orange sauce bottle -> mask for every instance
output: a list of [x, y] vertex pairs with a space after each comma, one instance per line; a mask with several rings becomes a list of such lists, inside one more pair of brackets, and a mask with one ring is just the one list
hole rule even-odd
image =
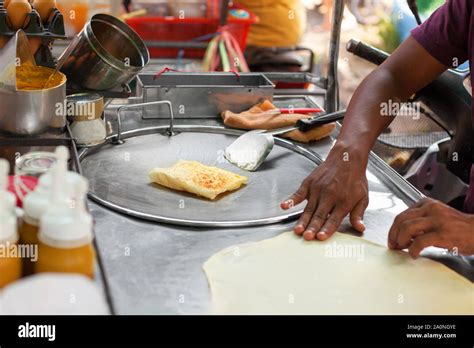
[[[37, 188], [32, 192], [27, 195], [24, 201], [24, 211], [23, 222], [19, 230], [20, 238], [20, 244], [23, 246], [27, 246], [30, 248], [37, 248], [38, 242], [39, 220], [42, 215], [48, 207], [51, 199], [51, 176], [44, 175], [40, 179]], [[33, 259], [24, 256], [23, 261], [23, 275], [26, 276], [33, 274], [34, 268]]]
[[6, 160], [0, 159], [0, 176], [2, 177], [0, 189], [0, 289], [9, 284], [17, 280], [21, 277], [21, 255], [19, 255], [19, 249], [17, 244], [18, 240], [17, 223], [17, 219], [12, 209], [11, 204], [7, 196], [6, 180], [2, 180], [7, 177], [9, 170], [9, 164]]
[[[29, 193], [24, 200], [24, 211], [23, 222], [19, 230], [20, 238], [20, 245], [38, 249], [38, 238], [40, 219], [42, 215], [46, 212], [52, 201], [53, 181], [54, 179], [52, 173], [48, 173], [40, 177], [38, 184], [34, 191]], [[70, 157], [67, 149], [63, 147], [58, 147], [55, 152], [57, 161], [56, 165], [60, 166], [66, 171], [65, 178], [65, 183], [61, 189], [63, 194], [69, 198], [71, 195], [71, 188], [77, 180], [81, 179], [80, 175], [73, 172], [67, 171], [67, 161]], [[29, 257], [23, 257], [23, 275], [27, 276], [34, 273], [34, 264], [36, 260]]]
[[[22, 264], [21, 255], [19, 255], [19, 250], [17, 242], [18, 240], [18, 235], [16, 231], [16, 225], [15, 228], [15, 233], [10, 236], [10, 238], [2, 238], [0, 241], [0, 289], [9, 284], [21, 278], [22, 274]], [[3, 231], [0, 233], [0, 237], [6, 230], [3, 222], [0, 227]]]
[[36, 273], [48, 272], [71, 273], [81, 274], [91, 278], [94, 277], [96, 260], [95, 253], [92, 243], [93, 239], [93, 220], [91, 215], [87, 212], [85, 204], [88, 187], [88, 180], [82, 177], [74, 183], [73, 188], [74, 193], [71, 201], [62, 195], [61, 184], [64, 173], [60, 165], [53, 168], [54, 183], [53, 192], [53, 201], [46, 213], [40, 218], [40, 228], [38, 236], [38, 259], [34, 266]]

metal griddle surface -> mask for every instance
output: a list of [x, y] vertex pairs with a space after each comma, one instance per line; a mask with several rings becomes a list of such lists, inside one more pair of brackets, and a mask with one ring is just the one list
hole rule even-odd
[[[278, 139], [271, 154], [257, 172], [248, 172], [240, 169], [227, 162], [223, 156], [223, 149], [235, 140], [236, 135], [206, 133], [200, 132], [182, 132], [172, 137], [162, 134], [150, 134], [135, 136], [127, 139], [124, 145], [114, 145], [108, 144], [86, 153], [82, 160], [83, 173], [90, 181], [90, 197], [101, 204], [123, 213], [148, 220], [191, 226], [248, 226], [274, 223], [294, 218], [301, 214], [304, 204], [287, 211], [280, 210], [279, 204], [297, 189], [294, 183], [299, 183], [314, 169], [318, 162], [310, 153], [300, 154], [287, 142]], [[155, 167], [166, 167], [171, 166], [179, 160], [195, 160], [207, 165], [216, 166], [250, 178], [248, 184], [238, 190], [219, 196], [214, 202], [184, 192], [174, 191], [149, 182], [148, 172]]]

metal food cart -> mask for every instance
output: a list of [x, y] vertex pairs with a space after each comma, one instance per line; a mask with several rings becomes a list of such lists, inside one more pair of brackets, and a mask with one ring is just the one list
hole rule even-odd
[[[297, 189], [302, 179], [326, 157], [338, 133], [327, 139], [306, 145], [278, 138], [275, 151], [261, 171], [252, 174], [250, 179], [257, 183], [252, 190], [244, 190], [203, 207], [198, 198], [185, 195], [178, 199], [175, 193], [165, 191], [158, 202], [146, 182], [148, 170], [158, 163], [168, 163], [183, 158], [196, 158], [205, 162], [220, 161], [220, 150], [242, 132], [224, 127], [220, 118], [214, 114], [194, 116], [174, 117], [173, 106], [168, 102], [143, 105], [144, 101], [139, 89], [132, 98], [110, 100], [105, 114], [111, 132], [105, 144], [80, 149], [75, 157], [77, 167], [91, 182], [89, 206], [95, 220], [95, 241], [100, 269], [98, 280], [107, 296], [112, 314], [210, 314], [210, 292], [202, 266], [210, 256], [224, 248], [241, 243], [266, 239], [291, 230], [302, 208], [297, 206], [290, 213], [279, 210], [279, 203]], [[385, 245], [387, 233], [395, 216], [422, 197], [419, 192], [377, 156], [371, 152], [367, 172], [370, 194], [370, 204], [363, 219], [367, 227], [364, 238]], [[266, 75], [270, 79], [304, 80], [315, 83], [325, 91], [324, 96], [319, 93], [275, 91], [274, 102], [277, 107], [313, 107], [322, 105], [329, 113], [338, 109], [337, 67], [340, 31], [344, 5], [344, 0], [335, 0], [328, 77], [316, 77], [309, 74]], [[468, 258], [448, 254], [438, 249], [431, 249], [426, 255], [444, 263], [469, 279], [474, 279], [473, 270]], [[60, 140], [31, 140], [30, 146], [53, 145], [70, 141], [64, 138]], [[156, 117], [146, 117], [146, 107], [160, 107]], [[0, 145], [10, 144], [12, 150], [24, 145], [0, 138]], [[346, 220], [339, 230], [351, 233], [351, 227]], [[75, 145], [69, 143], [75, 155]]]

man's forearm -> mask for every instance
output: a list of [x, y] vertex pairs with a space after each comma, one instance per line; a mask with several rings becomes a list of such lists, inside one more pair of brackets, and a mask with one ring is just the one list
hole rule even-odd
[[348, 149], [349, 152], [355, 153], [365, 159], [374, 145], [376, 140], [383, 130], [387, 128], [394, 119], [393, 115], [381, 115], [382, 105], [392, 100], [393, 103], [403, 102], [409, 98], [398, 85], [396, 80], [389, 70], [382, 67], [377, 69], [368, 76], [355, 91], [347, 111], [341, 131], [336, 144], [337, 147]]
[[[387, 115], [382, 115], [381, 111], [385, 103], [396, 106], [397, 104], [408, 100], [411, 95], [425, 86], [432, 81], [447, 68], [428, 53], [415, 39], [409, 36], [385, 62], [368, 76], [356, 90], [349, 105], [339, 137], [328, 158], [334, 156], [336, 161], [340, 160], [340, 156], [348, 153], [351, 159], [356, 159], [352, 163], [356, 164], [355, 168], [365, 172], [368, 156], [378, 137], [390, 124], [393, 120], [394, 113], [388, 105]], [[401, 104], [397, 105], [400, 111]]]

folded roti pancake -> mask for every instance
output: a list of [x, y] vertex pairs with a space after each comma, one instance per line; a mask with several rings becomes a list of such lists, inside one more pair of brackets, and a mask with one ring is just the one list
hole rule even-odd
[[220, 194], [228, 191], [232, 191], [239, 188], [248, 181], [247, 177], [241, 176], [219, 168], [207, 166], [195, 161], [180, 161], [171, 167], [167, 168], [155, 168], [149, 174], [150, 180], [158, 184], [174, 190], [184, 191], [213, 200]]

